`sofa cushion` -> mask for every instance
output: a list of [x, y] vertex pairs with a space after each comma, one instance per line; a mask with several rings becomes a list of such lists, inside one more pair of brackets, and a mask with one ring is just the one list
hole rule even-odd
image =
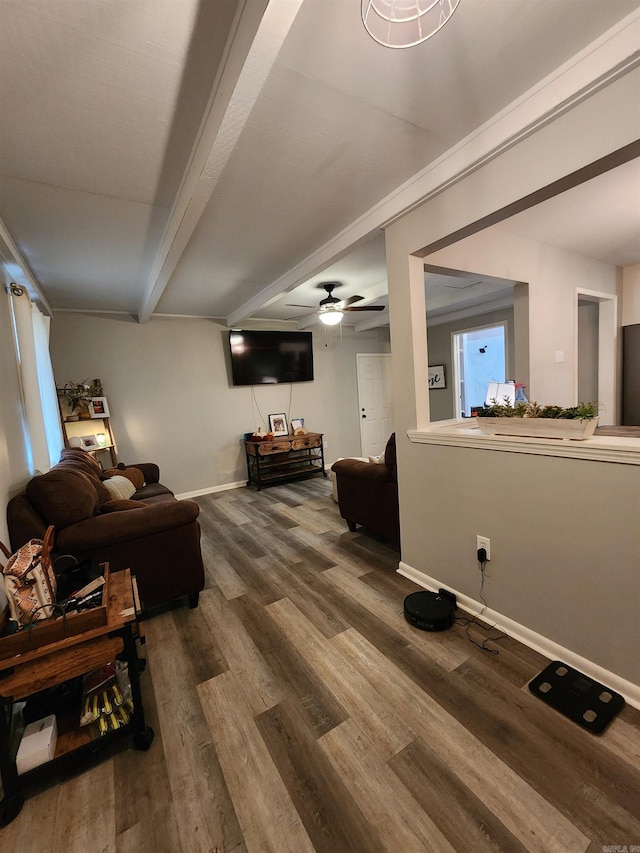
[[92, 517], [98, 510], [98, 497], [95, 485], [90, 476], [81, 471], [62, 467], [55, 467], [45, 474], [34, 477], [26, 486], [26, 496], [47, 525], [54, 525], [57, 530]]
[[84, 450], [75, 448], [63, 448], [60, 455], [60, 462], [69, 463], [73, 463], [75, 467], [92, 476], [100, 478], [102, 470], [100, 465], [93, 455]]
[[112, 499], [101, 505], [100, 509], [101, 513], [118, 512], [133, 509], [144, 508], [148, 505], [141, 501], [125, 499]]
[[111, 499], [123, 499], [128, 500], [133, 496], [136, 490], [131, 480], [123, 476], [117, 475], [103, 481], [103, 486], [108, 490]]
[[80, 449], [68, 448], [64, 448], [61, 453], [60, 461], [55, 468], [62, 470], [78, 470], [88, 475], [96, 490], [99, 506], [111, 499], [110, 493], [102, 486], [101, 479], [102, 470], [100, 465], [92, 454]]
[[396, 437], [395, 433], [392, 433], [387, 442], [384, 453], [384, 460], [386, 465], [391, 469], [396, 466]]
[[136, 491], [133, 497], [137, 500], [147, 501], [148, 499], [161, 496], [174, 497], [173, 492], [165, 486], [157, 482], [153, 483], [146, 482], [146, 485]]
[[102, 477], [105, 479], [115, 476], [124, 476], [131, 481], [136, 489], [142, 488], [145, 484], [145, 480], [143, 472], [138, 467], [125, 467], [121, 468], [112, 468], [104, 470]]

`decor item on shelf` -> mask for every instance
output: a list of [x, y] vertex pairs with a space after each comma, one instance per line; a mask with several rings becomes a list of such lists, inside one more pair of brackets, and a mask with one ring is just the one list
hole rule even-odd
[[81, 449], [89, 451], [99, 449], [99, 446], [96, 435], [86, 435], [79, 437], [82, 443]]
[[[381, 311], [385, 309], [385, 305], [352, 306], [354, 302], [361, 301], [364, 297], [357, 295], [351, 296], [344, 300], [339, 299], [333, 295], [333, 290], [342, 286], [341, 282], [326, 282], [318, 285], [318, 288], [326, 290], [327, 296], [319, 302], [319, 307], [308, 314], [302, 315], [291, 319], [300, 319], [311, 314], [317, 314], [321, 322], [325, 325], [338, 325], [342, 320], [345, 312]], [[295, 307], [312, 308], [313, 306], [290, 303], [286, 307]]]
[[370, 36], [382, 46], [392, 48], [406, 48], [420, 44], [434, 35], [444, 26], [458, 6], [459, 0], [361, 0], [361, 14], [363, 23]]
[[106, 434], [102, 432], [96, 434], [96, 438], [99, 446], [102, 447], [106, 447], [107, 443], [107, 441]]
[[88, 406], [89, 413], [91, 418], [102, 418], [109, 417], [109, 410], [106, 397], [100, 396], [90, 398]]
[[535, 402], [512, 402], [506, 397], [501, 405], [494, 398], [491, 405], [477, 409], [476, 423], [481, 432], [497, 435], [513, 435], [543, 438], [562, 438], [583, 440], [592, 436], [598, 423], [599, 403], [581, 403], [573, 407], [563, 407], [555, 405], [542, 406]]
[[89, 406], [93, 397], [97, 398], [102, 396], [102, 386], [99, 379], [94, 379], [93, 382], [86, 380], [79, 382], [67, 382], [58, 392], [59, 396], [65, 400], [70, 410], [70, 414], [67, 419], [71, 419], [75, 420], [79, 418], [88, 419], [92, 417]]
[[515, 388], [516, 388], [514, 400], [515, 403], [525, 403], [525, 404], [529, 402], [524, 392], [525, 387], [524, 383], [515, 383]]
[[282, 436], [287, 436], [289, 432], [287, 421], [287, 417], [285, 413], [269, 414], [269, 424], [273, 437]]
[[304, 418], [294, 418], [291, 422], [291, 427], [295, 434], [295, 430], [299, 429], [304, 427]]

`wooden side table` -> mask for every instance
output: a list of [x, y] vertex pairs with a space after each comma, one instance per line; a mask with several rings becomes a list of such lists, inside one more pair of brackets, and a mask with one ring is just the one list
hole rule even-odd
[[[146, 726], [141, 694], [136, 639], [143, 639], [143, 632], [137, 621], [140, 610], [135, 583], [128, 569], [110, 575], [107, 622], [99, 627], [43, 645], [0, 661], [0, 768], [4, 797], [0, 804], [0, 826], [4, 826], [18, 815], [24, 802], [24, 791], [30, 781], [45, 774], [60, 771], [86, 763], [103, 751], [117, 738], [132, 735], [135, 748], [147, 750], [154, 738], [153, 728]], [[112, 662], [119, 655], [123, 655], [127, 663], [134, 707], [130, 722], [123, 727], [95, 738], [87, 725], [59, 735], [54, 759], [19, 776], [11, 736], [11, 705], [40, 691], [63, 683]]]

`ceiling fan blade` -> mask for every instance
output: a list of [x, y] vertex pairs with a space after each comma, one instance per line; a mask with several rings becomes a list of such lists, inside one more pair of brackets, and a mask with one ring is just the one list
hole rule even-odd
[[378, 311], [383, 311], [386, 306], [382, 305], [373, 305], [371, 306], [366, 306], [346, 307], [342, 310], [350, 312]]
[[285, 307], [298, 307], [307, 308], [311, 310], [315, 310], [314, 306], [298, 304], [294, 303], [287, 303], [286, 302]]
[[361, 301], [364, 297], [358, 295], [354, 295], [343, 300], [343, 303], [344, 307], [347, 307], [354, 303], [358, 301]]
[[[287, 318], [286, 319], [295, 321], [296, 320], [304, 319], [304, 318], [317, 314], [317, 312], [315, 309], [308, 312], [302, 314]], [[303, 307], [309, 307], [307, 306], [300, 306]]]

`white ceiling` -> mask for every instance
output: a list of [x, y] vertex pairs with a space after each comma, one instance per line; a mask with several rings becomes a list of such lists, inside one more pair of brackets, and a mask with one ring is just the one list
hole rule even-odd
[[[276, 0], [261, 19], [266, 0], [203, 2], [189, 0], [0, 0], [0, 216], [53, 309], [124, 311], [144, 318], [149, 312], [229, 318], [251, 300], [253, 318], [285, 320], [305, 312], [286, 303], [315, 305], [324, 294], [316, 286], [327, 279], [344, 282], [338, 296], [362, 295], [367, 303], [384, 304], [386, 281], [383, 239], [375, 229], [309, 275], [301, 264], [405, 182], [637, 8], [637, 0], [463, 0], [452, 19], [435, 38], [411, 50], [385, 50], [370, 39], [361, 24], [358, 0]], [[640, 262], [639, 174], [637, 165], [597, 179], [608, 203], [594, 204], [588, 185], [509, 221], [508, 227], [618, 265]], [[363, 322], [385, 322], [383, 314], [350, 314]]]

